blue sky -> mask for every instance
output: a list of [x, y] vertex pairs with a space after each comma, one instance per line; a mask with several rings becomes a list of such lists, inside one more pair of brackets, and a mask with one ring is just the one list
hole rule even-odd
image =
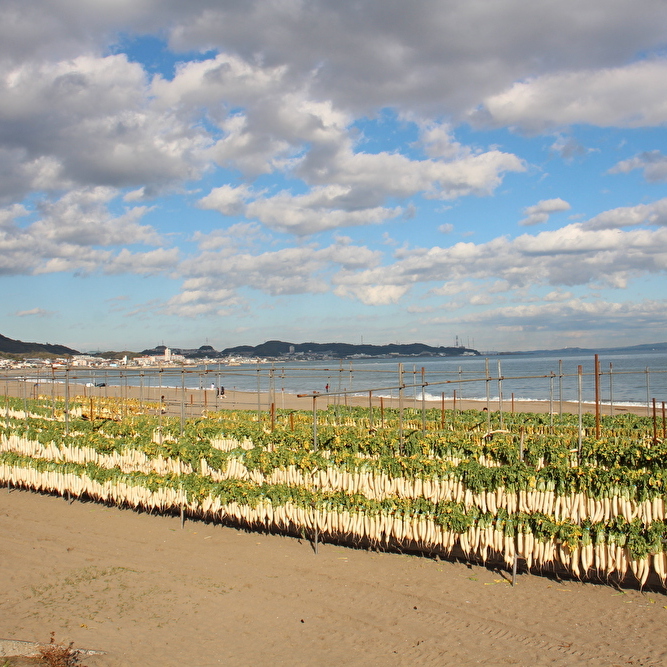
[[412, 3], [331, 0], [227, 1], [0, 0], [0, 265], [0, 334], [25, 340], [66, 344], [79, 350], [212, 346], [218, 349], [275, 338], [292, 341], [454, 344], [456, 337], [483, 351], [627, 345], [667, 340], [665, 273], [667, 266], [667, 14], [661, 1], [553, 2], [422, 0]]

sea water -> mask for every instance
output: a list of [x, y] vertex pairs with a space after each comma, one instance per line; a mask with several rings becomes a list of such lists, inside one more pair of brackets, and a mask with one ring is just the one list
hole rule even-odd
[[[239, 364], [232, 366], [215, 363], [181, 367], [165, 367], [160, 373], [155, 369], [113, 369], [95, 370], [71, 369], [70, 379], [91, 384], [128, 384], [132, 386], [206, 388], [213, 386], [249, 392], [326, 393], [352, 392], [362, 394], [372, 391], [375, 396], [396, 397], [402, 383], [405, 398], [419, 401], [423, 394], [426, 400], [452, 399], [455, 390], [457, 398], [483, 401], [504, 399], [547, 401], [554, 400], [591, 402], [595, 400], [595, 358], [592, 353], [517, 354], [478, 356], [296, 361]], [[649, 405], [654, 398], [659, 404], [667, 399], [667, 352], [599, 353], [598, 388], [601, 402], [619, 405]]]

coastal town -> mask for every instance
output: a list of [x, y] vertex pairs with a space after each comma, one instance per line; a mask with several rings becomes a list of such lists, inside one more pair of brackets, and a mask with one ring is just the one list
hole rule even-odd
[[262, 358], [244, 358], [233, 356], [221, 358], [196, 358], [173, 353], [170, 348], [165, 348], [164, 354], [160, 355], [123, 356], [119, 358], [109, 358], [83, 354], [66, 357], [43, 358], [39, 357], [20, 359], [0, 359], [0, 369], [22, 369], [29, 368], [36, 369], [51, 368], [58, 369], [78, 367], [108, 369], [127, 367], [138, 367], [193, 366], [209, 363], [222, 364], [228, 366], [244, 363], [266, 363], [270, 360]]
[[326, 361], [382, 358], [417, 357], [480, 356], [479, 351], [457, 344], [452, 347], [435, 347], [418, 343], [381, 345], [337, 343], [306, 343], [296, 344], [280, 341], [269, 341], [256, 346], [245, 345], [218, 351], [208, 344], [195, 348], [174, 348], [163, 345], [137, 352], [93, 352], [83, 353], [61, 345], [25, 343], [0, 336], [0, 369], [43, 368], [62, 368], [83, 367], [88, 368], [155, 367], [192, 366], [206, 364], [233, 366], [243, 364], [258, 364], [301, 361]]

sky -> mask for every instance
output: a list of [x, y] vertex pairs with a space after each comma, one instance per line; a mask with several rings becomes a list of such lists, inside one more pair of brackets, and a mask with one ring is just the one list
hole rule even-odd
[[663, 0], [523, 0], [83, 0], [0, 0], [0, 334], [21, 340], [64, 344], [82, 351], [211, 346], [217, 349], [266, 341], [461, 344], [483, 351], [628, 345], [667, 341], [667, 14]]

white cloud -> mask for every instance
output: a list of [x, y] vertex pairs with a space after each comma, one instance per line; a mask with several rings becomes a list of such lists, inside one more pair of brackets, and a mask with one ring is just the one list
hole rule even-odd
[[270, 242], [273, 238], [265, 232], [258, 223], [236, 223], [224, 229], [217, 229], [209, 233], [204, 233], [197, 231], [193, 234], [192, 240], [196, 242], [201, 250], [206, 251], [223, 251], [226, 253], [232, 253], [237, 252], [241, 248], [246, 248], [255, 246], [262, 242]]
[[420, 144], [423, 145], [426, 155], [431, 158], [438, 158], [451, 159], [458, 158], [471, 154], [471, 148], [465, 147], [455, 140], [452, 126], [449, 124], [435, 123], [431, 121], [422, 122], [420, 124]]
[[667, 122], [667, 59], [642, 60], [622, 67], [559, 72], [530, 78], [513, 84], [505, 91], [486, 98], [481, 108], [470, 114], [470, 121], [480, 125], [518, 127], [529, 132], [540, 132], [551, 128], [585, 123], [600, 126], [632, 127], [659, 126]]
[[145, 252], [131, 252], [124, 248], [115, 256], [105, 264], [104, 268], [105, 272], [110, 274], [129, 273], [143, 275], [153, 275], [176, 269], [180, 254], [177, 248], [168, 249], [160, 248]]
[[375, 306], [387, 305], [396, 303], [405, 295], [409, 288], [408, 286], [390, 285], [354, 285], [344, 284], [335, 288], [334, 293], [341, 297], [354, 297], [366, 305]]
[[[606, 331], [615, 329], [638, 330], [658, 330], [667, 326], [667, 300], [647, 300], [636, 303], [632, 302], [610, 302], [605, 300], [587, 301], [579, 299], [571, 299], [558, 303], [510, 306], [457, 316], [446, 320], [457, 324], [475, 324], [493, 330], [541, 331], [545, 329], [561, 333], [581, 331]], [[436, 318], [431, 322], [436, 323], [441, 320]]]
[[667, 198], [648, 204], [641, 204], [629, 207], [621, 207], [604, 212], [592, 218], [583, 224], [586, 229], [594, 230], [615, 229], [632, 226], [645, 225], [667, 226]]
[[550, 292], [543, 297], [543, 300], [549, 302], [560, 302], [569, 300], [573, 299], [573, 295], [571, 291], [563, 292], [559, 290], [555, 290]]
[[229, 216], [233, 216], [243, 214], [245, 207], [245, 203], [251, 196], [251, 189], [246, 185], [241, 185], [236, 187], [226, 184], [212, 190], [208, 195], [199, 200], [198, 204], [201, 208], [217, 210], [224, 215]]
[[470, 296], [470, 304], [476, 306], [484, 306], [493, 304], [503, 300], [495, 296], [488, 294], [481, 293]]
[[21, 197], [28, 189], [57, 190], [78, 185], [135, 186], [154, 189], [196, 176], [204, 165], [197, 155], [207, 142], [200, 129], [180, 120], [167, 110], [157, 110], [151, 99], [148, 82], [141, 66], [128, 61], [125, 55], [101, 57], [83, 55], [71, 60], [27, 63], [3, 68], [0, 64], [0, 148], [13, 164], [14, 177], [4, 187], [4, 197]]
[[433, 198], [450, 199], [471, 195], [483, 196], [490, 194], [500, 185], [504, 172], [520, 172], [526, 170], [523, 161], [515, 155], [496, 150], [473, 154], [449, 161], [437, 160], [413, 160], [401, 154], [384, 152], [373, 154], [352, 151], [350, 146], [344, 146], [335, 153], [320, 156], [308, 154], [295, 172], [308, 182], [320, 184], [331, 183], [354, 187], [356, 192], [365, 194], [368, 201], [377, 201], [381, 197], [390, 196], [404, 198], [422, 192]]
[[643, 169], [645, 179], [649, 182], [657, 182], [667, 180], [667, 156], [663, 155], [660, 151], [656, 150], [642, 153], [630, 159], [619, 162], [608, 172], [612, 173], [627, 173], [635, 169]]
[[48, 317], [53, 315], [55, 311], [51, 311], [40, 308], [32, 308], [32, 309], [17, 311], [12, 315], [19, 317]]
[[[129, 271], [135, 273], [153, 273], [160, 269], [173, 268], [179, 251], [160, 249], [143, 253], [131, 253], [125, 246], [129, 244], [162, 245], [162, 239], [152, 226], [138, 224], [142, 217], [149, 210], [145, 207], [133, 207], [118, 215], [112, 215], [110, 207], [119, 193], [111, 188], [97, 187], [70, 191], [58, 199], [45, 199], [37, 202], [35, 214], [37, 219], [24, 226], [16, 225], [16, 218], [25, 216], [30, 212], [22, 206], [11, 206], [0, 213], [0, 274], [21, 274], [63, 272], [76, 272], [91, 273], [98, 270], [110, 272]], [[108, 249], [122, 247], [118, 253]]]
[[394, 286], [405, 294], [412, 286], [432, 282], [446, 281], [445, 286], [432, 290], [436, 294], [456, 294], [467, 288], [464, 280], [495, 280], [508, 289], [541, 285], [567, 286], [600, 284], [623, 289], [631, 277], [653, 274], [663, 274], [667, 269], [667, 229], [622, 231], [617, 229], [592, 230], [581, 224], [572, 224], [558, 230], [542, 232], [534, 236], [525, 234], [513, 240], [503, 237], [481, 244], [458, 243], [448, 248], [419, 248], [406, 252], [403, 258], [390, 265], [371, 268], [356, 272], [342, 272], [333, 277], [336, 293], [358, 294], [360, 299], [380, 287]]
[[321, 0], [311, 3], [247, 3], [214, 7], [203, 13], [188, 5], [187, 19], [176, 22], [171, 35], [172, 44], [183, 49], [219, 48], [237, 53], [249, 60], [258, 54], [274, 67], [289, 62], [291, 76], [310, 77], [315, 96], [332, 97], [338, 106], [362, 111], [390, 106], [431, 111], [445, 108], [455, 113], [472, 106], [532, 74], [620, 66], [642, 51], [664, 45], [664, 7], [657, 0], [644, 0], [639, 10], [627, 2], [611, 4], [596, 0], [583, 7], [558, 4], [508, 2], [481, 5], [460, 0], [444, 3], [434, 0], [419, 0], [409, 8], [373, 0], [359, 4]]
[[381, 153], [377, 154], [355, 153], [346, 139], [340, 147], [333, 147], [333, 152], [321, 156], [315, 148], [297, 166], [296, 172], [308, 182], [318, 183], [307, 194], [297, 195], [284, 191], [270, 197], [257, 197], [248, 202], [253, 193], [245, 186], [236, 187], [225, 185], [215, 189], [199, 201], [199, 207], [218, 210], [225, 215], [237, 215], [243, 213], [248, 219], [256, 219], [274, 230], [301, 235], [307, 235], [331, 229], [381, 223], [402, 214], [404, 209], [398, 207], [388, 208], [381, 205], [390, 197], [403, 199], [423, 192], [426, 196], [448, 199], [469, 195], [490, 195], [499, 185], [505, 171], [521, 171], [525, 169], [523, 162], [514, 155], [494, 150], [447, 162], [434, 160], [412, 160], [400, 154]]
[[185, 289], [179, 294], [171, 298], [159, 309], [166, 314], [182, 317], [195, 317], [212, 315], [223, 316], [229, 315], [235, 307], [239, 306], [242, 302], [234, 291], [229, 289], [217, 289], [212, 285], [201, 284], [202, 289], [198, 289], [193, 286]]
[[586, 154], [586, 148], [578, 141], [574, 137], [558, 134], [554, 142], [551, 147], [552, 150], [558, 153], [561, 157], [567, 161], [570, 161], [576, 157], [581, 156]]
[[432, 289], [431, 293], [438, 295], [447, 296], [457, 295], [462, 293], [471, 291], [476, 287], [475, 283], [468, 281], [446, 281], [441, 287]]
[[538, 204], [524, 208], [523, 212], [527, 217], [519, 221], [519, 224], [523, 226], [529, 226], [542, 223], [547, 222], [551, 213], [569, 210], [571, 207], [569, 203], [560, 198], [539, 201]]
[[236, 289], [247, 287], [275, 296], [280, 295], [312, 293], [323, 293], [329, 290], [328, 274], [337, 269], [346, 271], [363, 270], [378, 264], [381, 254], [362, 246], [356, 246], [343, 242], [321, 249], [313, 245], [257, 253], [239, 252], [229, 253], [224, 249], [218, 252], [206, 251], [197, 256], [183, 262], [179, 268], [179, 273], [187, 278], [184, 285], [185, 289], [221, 288]]
[[298, 235], [308, 235], [326, 230], [370, 224], [377, 224], [398, 216], [402, 213], [402, 209], [398, 207], [391, 209], [381, 207], [363, 208], [359, 210], [349, 210], [345, 205], [345, 198], [350, 192], [350, 188], [343, 188], [339, 186], [329, 186], [321, 188], [314, 188], [309, 194], [294, 196], [285, 192], [272, 197], [258, 199], [247, 205], [245, 215], [250, 218], [255, 218], [268, 227], [278, 231], [289, 232]]
[[37, 205], [42, 218], [31, 226], [31, 234], [57, 243], [68, 242], [76, 245], [89, 246], [99, 245], [104, 246], [122, 245], [138, 243], [157, 245], [161, 243], [160, 237], [152, 227], [138, 224], [139, 220], [150, 210], [143, 206], [130, 208], [121, 216], [113, 216], [109, 211], [108, 206], [118, 193], [111, 188], [97, 187], [70, 191], [57, 200], [44, 200]]
[[183, 262], [177, 271], [185, 278], [180, 295], [173, 296], [164, 306], [164, 313], [191, 316], [226, 313], [245, 304], [238, 291], [246, 287], [274, 296], [310, 293], [324, 293], [330, 290], [329, 274], [334, 271], [350, 271], [361, 270], [378, 265], [382, 253], [351, 244], [349, 239], [340, 238], [335, 244], [324, 248], [318, 248], [314, 245], [252, 254], [247, 252], [231, 251], [225, 243], [218, 251], [210, 250], [210, 244], [204, 243], [203, 247], [207, 249], [199, 255]]

